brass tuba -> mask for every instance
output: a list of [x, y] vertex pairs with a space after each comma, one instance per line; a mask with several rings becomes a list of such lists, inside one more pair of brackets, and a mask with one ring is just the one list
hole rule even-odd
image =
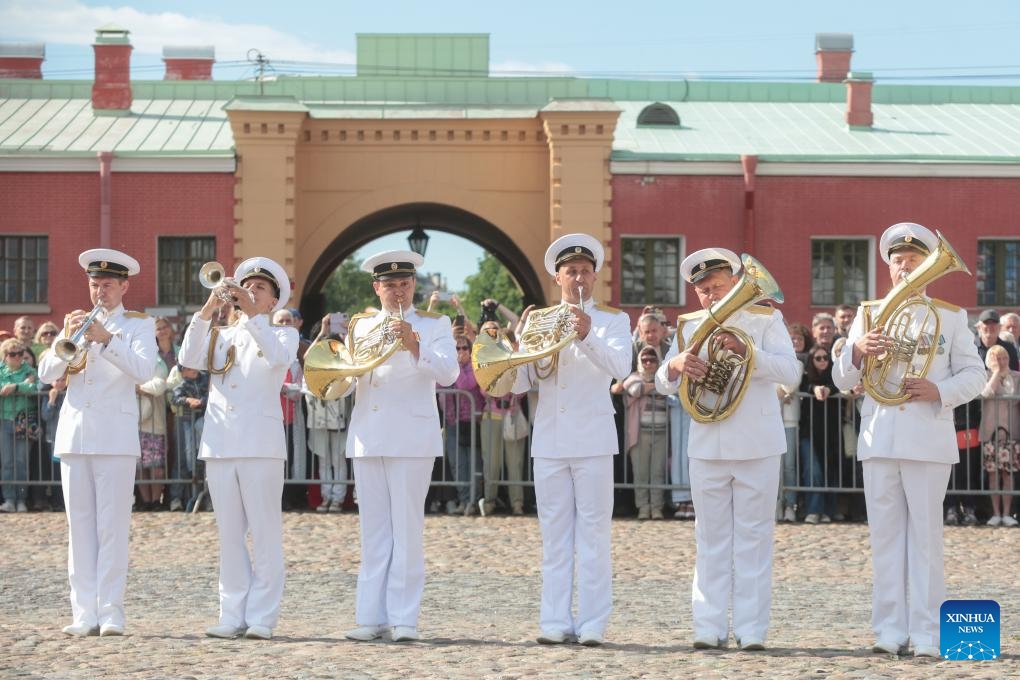
[[[684, 375], [679, 386], [678, 395], [683, 406], [695, 421], [700, 423], [719, 422], [729, 417], [735, 411], [748, 387], [754, 359], [753, 340], [739, 328], [723, 326], [726, 320], [740, 310], [759, 301], [766, 300], [782, 303], [784, 296], [776, 281], [760, 262], [748, 254], [741, 256], [743, 267], [742, 279], [726, 295], [707, 310], [707, 317], [694, 332], [686, 348], [678, 348], [697, 355], [706, 344], [708, 367], [707, 375], [696, 381]], [[747, 348], [747, 356], [741, 357], [721, 347], [719, 335], [723, 333], [729, 333], [741, 340]], [[682, 339], [678, 336], [678, 347]]]
[[387, 316], [361, 337], [355, 338], [353, 331], [356, 321], [364, 316], [354, 316], [351, 320], [347, 337], [347, 344], [335, 339], [325, 338], [312, 344], [304, 354], [304, 377], [309, 390], [317, 397], [324, 400], [333, 400], [342, 397], [356, 378], [380, 366], [402, 347], [402, 341], [389, 328], [390, 322], [395, 318], [403, 319], [402, 309], [399, 317]]
[[476, 380], [485, 392], [497, 398], [510, 392], [515, 381], [517, 366], [535, 362], [538, 377], [543, 380], [555, 371], [559, 352], [577, 337], [571, 326], [572, 313], [571, 305], [564, 303], [560, 305], [533, 310], [529, 314], [519, 338], [519, 348], [515, 351], [500, 333], [480, 333], [473, 346], [471, 360]]
[[878, 402], [887, 405], [899, 405], [910, 399], [903, 387], [905, 377], [926, 377], [936, 352], [938, 340], [941, 334], [941, 324], [938, 312], [922, 292], [927, 285], [946, 274], [959, 271], [970, 275], [969, 269], [941, 233], [936, 230], [937, 246], [915, 270], [902, 278], [879, 304], [876, 316], [873, 321], [865, 308], [862, 322], [864, 334], [875, 328], [884, 328], [884, 334], [892, 338], [892, 347], [881, 355], [865, 355], [862, 366], [862, 379], [866, 392]]

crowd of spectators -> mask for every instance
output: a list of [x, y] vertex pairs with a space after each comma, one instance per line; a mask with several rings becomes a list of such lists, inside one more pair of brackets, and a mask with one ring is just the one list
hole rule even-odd
[[[500, 512], [518, 515], [533, 510], [534, 496], [530, 487], [529, 426], [537, 395], [487, 394], [474, 377], [470, 357], [479, 333], [502, 337], [515, 348], [521, 317], [495, 300], [485, 300], [477, 320], [467, 313], [455, 295], [448, 298], [458, 312], [453, 325], [461, 374], [438, 396], [447, 455], [437, 461], [427, 505], [429, 512], [487, 515]], [[788, 454], [783, 457], [782, 486], [776, 516], [779, 521], [812, 523], [865, 520], [861, 467], [855, 459], [862, 386], [841, 393], [832, 382], [832, 354], [839, 353], [857, 311], [853, 305], [839, 305], [832, 313], [820, 312], [807, 324], [788, 321], [792, 344], [804, 370], [800, 383], [778, 386], [777, 395], [786, 428]], [[621, 454], [615, 460], [615, 515], [653, 520], [668, 517], [685, 520], [696, 518], [688, 487], [685, 431], [690, 421], [675, 395], [656, 394], [653, 375], [669, 348], [674, 330], [658, 307], [644, 307], [633, 333], [633, 374], [612, 386]], [[1020, 332], [1020, 314], [984, 310], [975, 325], [977, 348], [988, 369], [988, 382], [980, 398], [955, 409], [960, 458], [953, 471], [945, 509], [945, 524], [1014, 526], [1013, 475], [1020, 466], [1020, 363], [1016, 334]], [[17, 318], [11, 331], [0, 331], [0, 513], [63, 509], [57, 462], [52, 458], [52, 439], [67, 383], [40, 384], [34, 367], [60, 331], [56, 322]], [[154, 378], [137, 387], [140, 410], [139, 434], [142, 452], [137, 471], [135, 510], [186, 510], [201, 496], [202, 464], [197, 460], [210, 377], [207, 372], [178, 366], [179, 335], [170, 319], [156, 319], [156, 334], [160, 358]], [[327, 402], [310, 395], [302, 380], [303, 353], [310, 341], [302, 334], [302, 349], [280, 392], [288, 435], [288, 481], [282, 501], [284, 508], [340, 513], [356, 504], [344, 447], [352, 397]], [[293, 325], [301, 332], [303, 321], [297, 309], [280, 309], [273, 323]], [[347, 328], [340, 326], [331, 336], [342, 340]], [[442, 297], [434, 292], [427, 305], [431, 309]]]

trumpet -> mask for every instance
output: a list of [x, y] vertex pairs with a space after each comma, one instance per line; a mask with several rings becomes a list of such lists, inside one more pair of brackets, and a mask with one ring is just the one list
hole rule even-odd
[[236, 303], [235, 289], [244, 290], [254, 303], [254, 295], [251, 291], [241, 288], [232, 278], [226, 277], [223, 265], [217, 262], [207, 262], [201, 267], [198, 278], [201, 286], [214, 292], [218, 299], [224, 302]]
[[83, 321], [80, 326], [70, 337], [62, 339], [54, 343], [53, 350], [57, 357], [71, 364], [78, 364], [82, 359], [86, 349], [82, 344], [82, 340], [86, 331], [103, 308], [101, 303], [97, 303], [93, 309]]

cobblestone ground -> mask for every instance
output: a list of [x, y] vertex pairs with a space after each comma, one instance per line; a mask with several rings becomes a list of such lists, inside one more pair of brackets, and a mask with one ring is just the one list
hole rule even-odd
[[996, 678], [1020, 676], [1020, 590], [1016, 561], [1020, 551], [1020, 529], [946, 528], [946, 567], [950, 598], [993, 599], [1001, 603], [1003, 657], [994, 662], [963, 662], [874, 655], [869, 650], [870, 569], [866, 525], [781, 525], [777, 528], [772, 624], [766, 652], [748, 653], [733, 649], [703, 652], [692, 651], [689, 596], [694, 554], [692, 523], [614, 520], [615, 607], [604, 648], [536, 644], [540, 566], [539, 532], [536, 518], [429, 516], [426, 526], [428, 576], [420, 624], [422, 643], [353, 643], [342, 636], [353, 625], [354, 593], [358, 563], [358, 525], [356, 515], [286, 514], [285, 531], [288, 577], [279, 627], [272, 641], [222, 641], [204, 637], [204, 628], [216, 622], [216, 534], [212, 514], [135, 514], [132, 529], [131, 564], [126, 604], [128, 635], [122, 638], [69, 638], [59, 631], [70, 619], [66, 573], [66, 527], [62, 514], [0, 515], [0, 676], [7, 678], [83, 678], [106, 677], [167, 678], [681, 678], [685, 677]]

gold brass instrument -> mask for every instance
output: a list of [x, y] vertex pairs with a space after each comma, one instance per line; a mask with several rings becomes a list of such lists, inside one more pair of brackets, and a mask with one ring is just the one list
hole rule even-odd
[[[547, 378], [555, 371], [558, 360], [558, 353], [575, 339], [577, 334], [572, 327], [572, 306], [564, 302], [560, 305], [533, 310], [529, 314], [519, 338], [519, 348], [515, 352], [500, 334], [494, 335], [487, 333], [480, 334], [473, 345], [471, 360], [476, 380], [485, 392], [496, 397], [504, 396], [510, 391], [515, 381], [517, 367], [534, 362], [539, 379]], [[579, 293], [579, 299], [583, 300], [583, 295]]]
[[936, 230], [937, 246], [914, 271], [904, 276], [900, 280], [880, 303], [874, 320], [865, 308], [862, 328], [865, 334], [876, 328], [883, 328], [883, 333], [892, 338], [892, 347], [880, 355], [865, 355], [862, 365], [862, 379], [866, 392], [878, 402], [887, 405], [899, 405], [910, 399], [903, 387], [904, 379], [914, 377], [924, 378], [930, 369], [941, 333], [941, 323], [937, 310], [923, 294], [923, 290], [936, 279], [953, 272], [970, 273], [969, 269], [941, 233]]
[[249, 291], [239, 287], [232, 278], [226, 277], [223, 265], [217, 262], [207, 262], [201, 267], [198, 278], [201, 286], [214, 292], [219, 299], [224, 302], [235, 303], [234, 293], [238, 290], [244, 290], [254, 302], [254, 294]]
[[309, 390], [317, 397], [324, 400], [333, 400], [342, 397], [356, 378], [380, 366], [402, 347], [402, 341], [390, 328], [390, 324], [396, 317], [403, 321], [402, 308], [397, 317], [390, 315], [386, 317], [361, 337], [355, 337], [353, 329], [358, 317], [352, 318], [347, 336], [347, 345], [336, 339], [325, 338], [312, 344], [304, 354], [304, 377]]
[[56, 356], [62, 360], [68, 362], [70, 372], [77, 373], [83, 368], [87, 348], [82, 342], [85, 333], [103, 308], [98, 302], [93, 309], [83, 321], [79, 327], [71, 336], [55, 342], [52, 349]]
[[[741, 256], [743, 267], [742, 279], [726, 295], [707, 310], [707, 317], [694, 332], [687, 346], [678, 349], [698, 355], [704, 345], [707, 353], [708, 369], [707, 375], [695, 381], [684, 375], [678, 388], [678, 396], [683, 406], [695, 421], [700, 423], [719, 422], [726, 419], [735, 411], [748, 387], [753, 367], [754, 353], [753, 341], [743, 330], [724, 326], [727, 319], [737, 312], [757, 302], [765, 300], [782, 303], [784, 296], [777, 282], [758, 260], [747, 254]], [[746, 356], [742, 357], [722, 347], [720, 335], [726, 332], [737, 337], [747, 348]], [[678, 335], [678, 345], [682, 340]]]

